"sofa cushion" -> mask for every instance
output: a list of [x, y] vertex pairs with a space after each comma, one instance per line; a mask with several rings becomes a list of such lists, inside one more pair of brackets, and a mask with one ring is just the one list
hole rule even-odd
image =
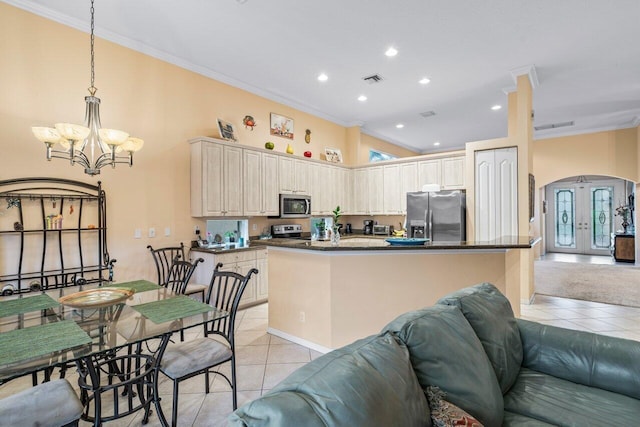
[[448, 401], [461, 408], [475, 417], [486, 426], [500, 426], [502, 422], [503, 410], [502, 394], [494, 372], [479, 340], [460, 310], [456, 306], [437, 305], [404, 314], [387, 325], [383, 330], [394, 331], [408, 347], [412, 364], [422, 387], [435, 386], [446, 392]]
[[505, 411], [503, 421], [503, 427], [554, 427], [556, 424], [551, 424], [522, 415], [513, 413], [514, 412]]
[[523, 352], [519, 330], [509, 301], [495, 286], [489, 283], [484, 283], [472, 287], [466, 288], [443, 297], [436, 303], [456, 306], [460, 309], [480, 340], [495, 372], [503, 394], [507, 392], [516, 379], [522, 362]]
[[231, 425], [271, 426], [377, 426], [384, 427], [393, 425], [412, 426], [431, 426], [430, 413], [426, 398], [412, 368], [407, 347], [392, 334], [387, 333], [363, 339], [321, 357], [300, 368], [262, 397], [240, 408], [228, 418]]
[[517, 321], [519, 327], [524, 350], [523, 367], [528, 368], [570, 381], [623, 394], [640, 399], [640, 342], [580, 331], [571, 330], [519, 319]]
[[559, 426], [626, 426], [637, 425], [640, 418], [640, 401], [630, 397], [601, 389], [578, 384], [525, 368], [523, 368], [511, 389], [504, 397], [505, 410]]

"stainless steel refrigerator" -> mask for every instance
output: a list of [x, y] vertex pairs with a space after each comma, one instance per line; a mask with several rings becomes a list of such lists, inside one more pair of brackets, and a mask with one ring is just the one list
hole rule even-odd
[[407, 213], [406, 224], [408, 237], [419, 238], [428, 238], [433, 242], [466, 241], [466, 195], [464, 190], [454, 190], [450, 191], [424, 192], [407, 192]]

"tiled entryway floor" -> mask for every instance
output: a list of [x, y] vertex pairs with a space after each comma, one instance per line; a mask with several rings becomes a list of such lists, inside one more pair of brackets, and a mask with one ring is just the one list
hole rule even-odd
[[[266, 333], [267, 327], [268, 303], [238, 312], [237, 318], [238, 370], [239, 406], [262, 395], [295, 370], [321, 354], [314, 351]], [[522, 318], [571, 329], [590, 331], [640, 341], [640, 308], [635, 308], [538, 295], [533, 305], [521, 305]], [[196, 426], [203, 427], [226, 426], [226, 418], [232, 411], [231, 393], [224, 379], [212, 377], [212, 390], [207, 396], [204, 392], [204, 375], [180, 383], [179, 426]], [[10, 382], [0, 388], [0, 398], [31, 386], [31, 378], [27, 376]], [[160, 388], [165, 414], [169, 419], [171, 407], [171, 382], [163, 378]], [[109, 422], [107, 426], [141, 426], [142, 412], [117, 421]], [[158, 426], [159, 422], [154, 413], [146, 426]], [[70, 382], [77, 387], [77, 375], [68, 375]], [[187, 340], [201, 335], [198, 331], [186, 335]], [[90, 424], [81, 422], [82, 427]]]

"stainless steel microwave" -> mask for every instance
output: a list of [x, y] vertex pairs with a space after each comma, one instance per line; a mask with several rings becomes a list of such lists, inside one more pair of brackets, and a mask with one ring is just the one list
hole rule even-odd
[[305, 218], [311, 216], [311, 197], [307, 195], [289, 194], [280, 194], [280, 209], [279, 218]]

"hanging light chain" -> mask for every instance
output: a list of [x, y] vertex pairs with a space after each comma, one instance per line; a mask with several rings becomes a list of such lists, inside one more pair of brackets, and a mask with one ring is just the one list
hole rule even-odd
[[91, 6], [90, 10], [91, 18], [91, 23], [90, 30], [91, 28], [90, 39], [91, 63], [91, 85], [89, 89], [91, 96], [94, 96], [97, 90], [97, 89], [94, 85], [95, 76], [94, 65], [94, 6], [94, 0], [91, 0]]

